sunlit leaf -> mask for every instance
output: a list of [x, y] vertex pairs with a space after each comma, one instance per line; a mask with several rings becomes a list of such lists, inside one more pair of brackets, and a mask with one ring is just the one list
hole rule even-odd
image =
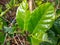
[[[31, 34], [32, 32], [32, 38], [31, 39], [32, 45], [34, 44], [34, 45], [38, 45], [40, 41], [41, 43], [43, 35], [49, 28], [50, 30], [50, 28], [54, 22], [55, 18], [55, 14], [53, 5], [49, 3], [45, 3], [41, 5], [34, 10], [30, 13], [31, 12], [27, 10], [28, 8], [27, 9], [27, 4], [24, 0], [20, 5], [21, 6], [17, 9], [16, 18], [17, 22], [21, 29], [26, 30], [28, 30]], [[37, 40], [38, 42], [37, 44], [36, 42]], [[35, 41], [35, 44], [34, 43]]]
[[53, 45], [56, 45], [58, 40], [58, 39], [55, 35], [55, 34], [52, 30], [48, 30], [50, 31], [46, 31], [48, 32], [44, 34], [42, 40], [46, 42], [48, 42]]
[[30, 17], [30, 11], [26, 10], [28, 9], [28, 5], [26, 0], [24, 0], [20, 5], [17, 10], [16, 17], [17, 22], [21, 29], [27, 30], [28, 26], [28, 22]]
[[45, 32], [51, 27], [55, 19], [55, 16], [53, 4], [52, 6], [50, 3], [45, 3], [47, 4], [43, 4], [41, 5], [32, 12], [32, 14], [29, 24], [29, 28], [28, 28], [30, 32], [34, 32], [32, 33], [32, 37], [33, 37], [38, 40], [40, 40], [40, 43], [42, 41], [42, 37]]

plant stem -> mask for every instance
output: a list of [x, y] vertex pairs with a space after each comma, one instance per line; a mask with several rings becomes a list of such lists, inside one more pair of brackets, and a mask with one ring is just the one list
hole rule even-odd
[[5, 36], [4, 43], [3, 44], [5, 45], [6, 41], [6, 37], [8, 36], [7, 32]]
[[29, 10], [31, 11], [36, 7], [35, 2], [34, 0], [28, 0]]
[[32, 2], [33, 4], [32, 0], [29, 0], [28, 2], [30, 11], [32, 11]]
[[14, 18], [12, 22], [11, 22], [9, 27], [12, 27], [15, 22], [16, 18]]
[[[5, 10], [5, 11], [0, 14], [0, 18], [1, 17], [9, 11], [12, 7], [9, 7], [9, 8]], [[20, 4], [15, 4], [14, 7], [18, 7], [19, 5]]]
[[6, 9], [4, 12], [3, 11], [0, 15], [0, 17], [1, 17], [8, 12], [11, 8]]

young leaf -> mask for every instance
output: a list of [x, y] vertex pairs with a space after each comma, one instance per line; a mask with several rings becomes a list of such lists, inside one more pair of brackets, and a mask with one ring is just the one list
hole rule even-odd
[[41, 5], [33, 11], [30, 18], [28, 28], [29, 26], [28, 30], [31, 32], [35, 33], [41, 31], [45, 31], [50, 28], [55, 19], [55, 14], [53, 5], [49, 3], [44, 4], [46, 3], [43, 4]]
[[[22, 2], [22, 3], [18, 9], [16, 14], [16, 20], [17, 20], [17, 22], [21, 29], [22, 28], [23, 30], [28, 30], [29, 32], [32, 33], [32, 38], [31, 38], [32, 45], [34, 45], [34, 41], [36, 44], [35, 45], [38, 45], [40, 41], [41, 43], [43, 35], [52, 25], [55, 19], [55, 12], [54, 12], [54, 8], [52, 4], [48, 3], [43, 4], [38, 7], [38, 8], [36, 8], [34, 11], [33, 10], [30, 17], [30, 12], [27, 10], [28, 8], [26, 8], [27, 6], [25, 6], [26, 5], [28, 4], [26, 2]], [[38, 43], [35, 42], [38, 41]], [[23, 5], [24, 5], [24, 6]], [[29, 12], [29, 13], [28, 12]]]
[[55, 14], [53, 5], [49, 3], [46, 3], [41, 5], [33, 11], [31, 15], [32, 15], [30, 19], [29, 23], [28, 27], [29, 25], [28, 29], [32, 34], [33, 39], [34, 38], [38, 40], [36, 41], [40, 40], [40, 43], [42, 41], [42, 37], [45, 32], [51, 27], [55, 19]]
[[21, 29], [26, 30], [27, 30], [28, 26], [28, 22], [30, 17], [30, 11], [26, 10], [28, 9], [28, 5], [26, 0], [24, 0], [20, 5], [17, 10], [16, 17], [17, 22]]
[[9, 8], [14, 6], [15, 5], [15, 1], [17, 0], [10, 0], [10, 2], [6, 4], [6, 8]]
[[9, 4], [10, 6], [14, 6], [15, 4], [15, 0], [10, 0]]

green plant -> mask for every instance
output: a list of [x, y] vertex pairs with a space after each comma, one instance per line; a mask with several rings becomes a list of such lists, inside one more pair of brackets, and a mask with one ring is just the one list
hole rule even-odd
[[[56, 0], [54, 1], [54, 0], [34, 0], [32, 2], [30, 2], [31, 0], [9, 0], [8, 3], [6, 3], [7, 1], [6, 0], [0, 0], [0, 3], [3, 2], [4, 5], [3, 6], [2, 5], [0, 6], [0, 45], [60, 45], [60, 9], [59, 9], [59, 0]], [[32, 11], [30, 10], [30, 6], [32, 6], [31, 8], [33, 8]], [[32, 3], [33, 2], [33, 4], [31, 5], [29, 3]], [[4, 1], [5, 1], [6, 4], [4, 4]], [[5, 5], [5, 6], [4, 6]]]
[[[32, 12], [31, 12], [28, 10], [28, 6], [26, 0], [25, 0], [20, 4], [20, 6], [18, 7], [18, 9], [17, 9], [17, 13], [16, 13], [16, 20], [20, 28], [22, 29], [22, 33], [23, 31], [28, 31], [30, 34], [29, 38], [31, 38], [31, 42], [32, 44], [31, 45], [39, 45], [39, 43], [41, 43], [43, 40], [42, 39], [44, 34], [44, 35], [48, 29], [50, 29], [52, 27], [53, 24], [55, 19], [55, 12], [54, 12], [54, 8], [53, 5], [49, 3], [45, 3], [40, 5], [41, 5], [32, 11]], [[31, 36], [31, 37], [30, 37]]]

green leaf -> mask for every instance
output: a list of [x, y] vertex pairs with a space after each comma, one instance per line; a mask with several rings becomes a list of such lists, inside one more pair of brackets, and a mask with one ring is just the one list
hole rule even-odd
[[32, 37], [31, 40], [32, 45], [39, 45], [40, 41]]
[[45, 3], [47, 4], [43, 4], [41, 5], [33, 11], [31, 15], [32, 15], [30, 20], [29, 23], [28, 27], [29, 25], [28, 29], [31, 33], [32, 31], [32, 37], [33, 37], [38, 40], [40, 40], [40, 43], [42, 41], [42, 37], [45, 32], [49, 29], [50, 29], [50, 28], [54, 22], [55, 18], [55, 14], [53, 5], [49, 4], [51, 3]]
[[60, 9], [57, 9], [56, 14], [59, 15], [60, 15]]
[[10, 0], [9, 4], [11, 7], [15, 5], [15, 0]]
[[3, 32], [0, 32], [0, 44], [3, 44], [4, 40], [5, 37]]
[[40, 43], [40, 45], [53, 45], [51, 43], [43, 41], [43, 42]]
[[13, 34], [14, 32], [13, 28], [11, 27], [5, 27], [4, 25], [4, 32], [6, 33]]
[[57, 9], [56, 12], [56, 20], [59, 16], [60, 18], [60, 9]]
[[3, 22], [1, 18], [0, 19], [0, 30], [2, 30], [3, 24]]
[[39, 6], [41, 3], [42, 5], [42, 0], [35, 0], [36, 5]]
[[0, 14], [2, 11], [2, 5], [0, 5]]
[[[29, 26], [28, 30], [31, 32], [35, 33], [41, 31], [45, 31], [51, 27], [53, 22], [54, 22], [55, 18], [55, 14], [53, 5], [49, 4], [51, 3], [46, 3], [45, 5], [45, 3], [41, 5], [35, 9], [32, 13], [29, 21], [29, 25], [27, 26]], [[33, 30], [34, 30], [34, 31], [33, 32]]]
[[15, 6], [15, 1], [17, 0], [10, 0], [10, 2], [6, 4], [6, 8], [9, 8]]
[[59, 34], [60, 34], [60, 17], [58, 18], [57, 18], [54, 24], [55, 31]]
[[3, 24], [3, 22], [0, 22], [0, 30], [2, 30]]
[[60, 42], [58, 42], [58, 45], [60, 45]]
[[[36, 8], [35, 10], [32, 11], [30, 14], [30, 11], [27, 10], [28, 9], [27, 6], [25, 6], [25, 5], [27, 5], [27, 3], [23, 1], [22, 3], [20, 4], [20, 7], [18, 9], [16, 14], [16, 19], [19, 26], [20, 26], [21, 29], [23, 29], [23, 30], [28, 30], [29, 32], [32, 33], [32, 38], [31, 38], [32, 45], [39, 45], [39, 42], [41, 42], [42, 41], [43, 34], [45, 34], [46, 31], [47, 31], [48, 29], [50, 29], [51, 26], [52, 26], [52, 24], [54, 23], [54, 20], [55, 20], [55, 12], [54, 12], [54, 8], [52, 4], [49, 3], [45, 3]], [[39, 41], [36, 43], [36, 41]], [[24, 6], [23, 5], [24, 5]], [[35, 43], [34, 42], [35, 42]]]
[[48, 30], [50, 31], [46, 31], [48, 32], [44, 34], [42, 40], [46, 42], [48, 42], [53, 45], [56, 45], [58, 40], [58, 39], [55, 35], [55, 34], [52, 30]]
[[28, 9], [28, 5], [26, 0], [24, 0], [20, 5], [17, 10], [16, 17], [16, 18], [18, 24], [22, 30], [27, 30], [28, 26], [28, 22], [30, 17], [30, 11], [26, 9]]

